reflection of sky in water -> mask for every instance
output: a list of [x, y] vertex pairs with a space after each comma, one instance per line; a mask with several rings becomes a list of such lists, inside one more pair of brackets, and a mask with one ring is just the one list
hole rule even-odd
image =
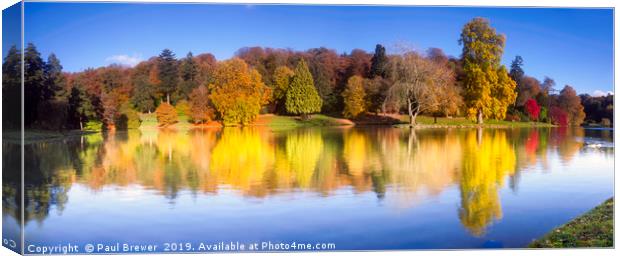
[[554, 227], [584, 212], [611, 196], [613, 192], [613, 148], [602, 150], [586, 148], [584, 142], [593, 139], [610, 142], [613, 134], [579, 129], [488, 129], [480, 133], [470, 129], [420, 130], [411, 135], [407, 129], [382, 128], [326, 128], [271, 131], [264, 129], [234, 129], [179, 133], [133, 132], [102, 138], [99, 134], [61, 143], [52, 142], [30, 145], [36, 156], [32, 166], [38, 166], [26, 180], [33, 186], [28, 196], [26, 235], [29, 241], [46, 244], [64, 241], [81, 244], [93, 241], [165, 242], [170, 240], [195, 242], [272, 240], [279, 241], [335, 242], [338, 249], [521, 247]]

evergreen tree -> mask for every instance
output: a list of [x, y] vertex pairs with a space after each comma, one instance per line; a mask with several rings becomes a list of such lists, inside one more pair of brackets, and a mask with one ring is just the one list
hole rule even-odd
[[315, 113], [321, 111], [322, 101], [314, 85], [312, 76], [305, 61], [303, 59], [298, 62], [295, 70], [295, 74], [292, 78], [289, 88], [286, 94], [286, 101], [285, 105], [288, 112], [292, 114], [301, 115], [303, 119], [307, 119], [309, 114]]
[[521, 56], [517, 55], [511, 64], [510, 75], [513, 80], [519, 85], [521, 80], [524, 76], [524, 72], [522, 68], [523, 64], [523, 60]]
[[191, 52], [189, 52], [186, 57], [181, 61], [179, 69], [179, 78], [180, 76], [179, 88], [178, 88], [175, 96], [176, 100], [187, 99], [192, 90], [197, 87], [198, 67]]
[[131, 99], [132, 103], [138, 111], [143, 112], [150, 112], [155, 109], [155, 102], [153, 86], [145, 80], [139, 80], [134, 83], [133, 94]]
[[170, 97], [172, 93], [174, 93], [177, 87], [178, 79], [178, 66], [177, 61], [173, 52], [168, 49], [164, 49], [158, 58], [158, 72], [160, 84], [159, 85], [161, 94], [165, 96], [168, 103], [170, 103]]
[[65, 78], [62, 72], [62, 68], [63, 68], [55, 54], [51, 53], [48, 57], [47, 63], [45, 65], [45, 82], [46, 92], [53, 94], [51, 95], [47, 95], [46, 98], [50, 98], [54, 97], [59, 100], [66, 101], [69, 96], [65, 88]]
[[70, 91], [68, 100], [69, 110], [69, 120], [79, 123], [80, 130], [84, 130], [84, 124], [90, 120], [94, 120], [97, 116], [96, 109], [91, 100], [89, 96], [82, 87], [73, 86]]
[[380, 44], [376, 44], [375, 52], [371, 60], [371, 67], [370, 71], [371, 77], [375, 77], [379, 76], [385, 78], [387, 74], [388, 60], [386, 53], [385, 47]]
[[4, 60], [2, 67], [2, 102], [3, 112], [2, 110], [3, 118], [3, 129], [8, 128], [17, 128], [21, 126], [21, 116], [20, 111], [16, 111], [16, 109], [21, 109], [21, 54], [14, 44], [9, 50]]
[[29, 43], [25, 50], [24, 59], [24, 100], [25, 98], [24, 107], [25, 112], [24, 115], [24, 125], [27, 127], [32, 125], [37, 119], [37, 114], [40, 104], [50, 98], [52, 94], [45, 86], [45, 76], [44, 72], [45, 68], [45, 64], [35, 46], [31, 43]]
[[156, 97], [158, 84], [158, 79], [155, 79], [156, 76], [153, 71], [157, 69], [155, 63], [151, 62], [143, 62], [134, 67], [131, 77], [131, 82], [133, 85], [133, 90], [131, 98], [131, 102], [137, 111], [144, 112], [150, 112], [154, 110], [156, 106]]

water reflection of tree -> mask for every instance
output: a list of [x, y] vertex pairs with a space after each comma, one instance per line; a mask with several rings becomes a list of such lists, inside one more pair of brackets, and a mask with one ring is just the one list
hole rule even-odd
[[[259, 197], [295, 190], [315, 191], [326, 197], [340, 189], [350, 189], [356, 193], [374, 192], [377, 197], [400, 207], [410, 207], [421, 199], [441, 193], [448, 187], [457, 185], [461, 192], [461, 204], [459, 216], [464, 226], [476, 234], [482, 234], [488, 225], [502, 215], [498, 192], [506, 178], [510, 177], [511, 185], [515, 190], [518, 183], [518, 170], [539, 163], [546, 163], [546, 155], [555, 151], [564, 159], [570, 159], [583, 144], [574, 136], [583, 136], [583, 131], [566, 131], [522, 129], [488, 130], [430, 129], [412, 130], [408, 129], [367, 127], [360, 128], [294, 129], [274, 132], [266, 128], [242, 128], [208, 129], [182, 132], [144, 131], [88, 136], [73, 140], [36, 143], [29, 147], [26, 211], [29, 218], [42, 220], [54, 208], [61, 212], [68, 199], [67, 192], [73, 183], [79, 182], [96, 192], [109, 185], [126, 186], [137, 184], [145, 188], [156, 190], [174, 202], [180, 191], [187, 190], [193, 193], [216, 193], [225, 186], [246, 196]], [[6, 193], [3, 202], [19, 196], [5, 185]]]
[[462, 224], [474, 235], [482, 235], [489, 224], [494, 220], [501, 219], [502, 215], [502, 211], [498, 192], [507, 176], [514, 174], [516, 167], [516, 159], [514, 150], [507, 137], [505, 131], [501, 130], [483, 131], [480, 137], [475, 130], [466, 135], [463, 149], [464, 155], [460, 180], [461, 204], [459, 215]]
[[[84, 166], [96, 162], [97, 156], [93, 155], [93, 150], [101, 140], [96, 138], [100, 135], [91, 135], [78, 140], [45, 141], [37, 143], [27, 143], [24, 147], [24, 183], [25, 187], [24, 202], [24, 220], [27, 224], [31, 220], [43, 221], [53, 208], [60, 215], [69, 199], [67, 195], [77, 176], [85, 170]], [[3, 159], [11, 168], [3, 168], [11, 175], [3, 177], [3, 191], [12, 197], [19, 196], [19, 184], [10, 184], [21, 181], [21, 177], [15, 176], [20, 174], [19, 163], [19, 144], [2, 143], [5, 148], [11, 150], [3, 152]], [[19, 211], [18, 205], [22, 198], [14, 198], [15, 203], [3, 202], [3, 205]], [[9, 197], [3, 196], [3, 201]], [[16, 216], [21, 216], [19, 212]]]
[[18, 143], [2, 142], [2, 148], [3, 152], [2, 159], [2, 199], [3, 215], [8, 215], [16, 220], [20, 219], [21, 213], [21, 145]]

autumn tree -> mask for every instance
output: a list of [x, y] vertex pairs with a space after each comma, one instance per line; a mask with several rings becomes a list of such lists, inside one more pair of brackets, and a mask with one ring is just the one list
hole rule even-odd
[[378, 76], [371, 79], [364, 79], [364, 89], [366, 93], [366, 106], [368, 110], [377, 113], [386, 111], [385, 100], [387, 96], [388, 91], [391, 85], [390, 80]]
[[189, 96], [189, 104], [190, 106], [189, 115], [192, 121], [196, 123], [205, 123], [212, 120], [214, 117], [214, 111], [211, 106], [207, 87], [203, 85], [200, 85], [191, 92]]
[[121, 130], [136, 129], [140, 127], [141, 121], [138, 112], [133, 109], [129, 101], [124, 101], [119, 108], [119, 114], [115, 121], [115, 125], [117, 129]]
[[534, 99], [531, 98], [527, 100], [525, 104], [525, 108], [529, 116], [530, 120], [531, 120], [535, 121], [539, 119], [540, 108], [538, 104]]
[[391, 79], [394, 83], [390, 89], [390, 96], [398, 99], [399, 105], [406, 107], [410, 120], [410, 126], [416, 125], [416, 116], [423, 112], [436, 111], [440, 104], [441, 98], [447, 96], [441, 93], [445, 87], [453, 85], [454, 74], [447, 68], [422, 56], [416, 52], [410, 50], [406, 50], [403, 54], [396, 56], [390, 60]]
[[549, 115], [552, 123], [561, 126], [566, 126], [569, 124], [568, 115], [566, 111], [565, 112], [562, 108], [555, 106], [550, 107]]
[[159, 105], [156, 110], [156, 114], [158, 122], [160, 127], [166, 127], [175, 124], [178, 120], [178, 116], [175, 108], [170, 104], [164, 102]]
[[386, 54], [386, 50], [384, 46], [380, 44], [376, 44], [375, 51], [373, 56], [371, 59], [371, 66], [370, 71], [371, 77], [375, 77], [379, 76], [385, 78], [388, 74], [387, 67], [388, 69], [388, 58]]
[[527, 76], [523, 76], [520, 81], [520, 86], [517, 86], [517, 97], [515, 102], [516, 106], [521, 107], [525, 105], [527, 100], [532, 98], [536, 98], [541, 91], [541, 87], [540, 82], [536, 79], [532, 77]]
[[217, 111], [223, 120], [225, 125], [248, 124], [255, 120], [259, 113], [262, 106], [268, 102], [271, 95], [270, 88], [265, 85], [262, 81], [260, 75], [256, 70], [249, 68], [247, 64], [242, 60], [238, 58], [233, 58], [219, 64], [214, 75], [214, 81], [209, 87], [211, 93], [209, 97]]
[[199, 85], [207, 85], [212, 83], [213, 74], [214, 74], [217, 63], [216, 59], [214, 55], [209, 53], [204, 53], [198, 55], [194, 57], [198, 70], [198, 74], [196, 78], [196, 83]]
[[337, 72], [340, 67], [340, 62], [338, 54], [334, 50], [323, 47], [318, 48], [314, 48], [307, 51], [308, 56], [307, 59], [308, 63], [306, 63], [309, 69], [312, 78], [314, 82], [313, 84], [321, 99], [321, 109], [325, 112], [339, 112], [338, 99], [340, 96], [337, 86]]
[[316, 89], [314, 86], [313, 78], [304, 60], [302, 58], [298, 63], [295, 69], [289, 88], [286, 93], [286, 102], [285, 104], [287, 112], [293, 114], [302, 116], [302, 119], [308, 119], [309, 114], [315, 113], [320, 111], [323, 102]]
[[178, 66], [177, 61], [173, 52], [168, 49], [164, 49], [158, 58], [158, 76], [160, 91], [166, 98], [167, 103], [171, 102], [170, 96], [176, 90], [178, 81]]
[[442, 95], [439, 99], [438, 105], [432, 109], [428, 111], [434, 118], [434, 122], [437, 123], [437, 117], [442, 116], [446, 117], [459, 114], [463, 104], [463, 99], [461, 95], [461, 88], [456, 83], [456, 68], [447, 55], [440, 48], [429, 48], [427, 51], [427, 58], [437, 64], [449, 70], [454, 74], [446, 85], [439, 88], [438, 93]]
[[463, 27], [459, 42], [463, 47], [462, 53], [464, 78], [463, 79], [465, 101], [467, 108], [467, 113], [470, 118], [475, 118], [479, 124], [483, 124], [483, 118], [489, 118], [504, 119], [508, 106], [514, 102], [516, 97], [515, 90], [516, 84], [509, 75], [505, 67], [500, 62], [505, 42], [505, 37], [496, 33], [495, 29], [490, 26], [488, 20], [481, 18], [475, 18]]
[[439, 88], [438, 92], [440, 95], [438, 105], [430, 110], [430, 111], [434, 118], [434, 122], [437, 123], [437, 117], [440, 116], [448, 117], [451, 116], [459, 115], [462, 107], [464, 103], [461, 94], [461, 89], [452, 82]]
[[343, 115], [348, 118], [354, 118], [365, 112], [366, 108], [366, 103], [365, 99], [366, 95], [364, 90], [363, 81], [364, 79], [360, 76], [355, 75], [349, 78], [345, 91], [343, 92], [344, 104], [344, 108]]
[[551, 98], [550, 100], [551, 93], [555, 91], [554, 86], [555, 88], [555, 82], [552, 78], [546, 77], [540, 85], [540, 92], [537, 96], [536, 94], [536, 100], [540, 106], [544, 108], [549, 109], [551, 105]]
[[292, 70], [285, 66], [280, 66], [275, 69], [273, 77], [273, 83], [272, 88], [273, 92], [272, 101], [274, 105], [276, 111], [283, 112], [285, 111], [285, 107], [286, 93], [289, 87], [292, 78], [294, 74]]
[[108, 129], [112, 130], [116, 128], [115, 125], [117, 119], [120, 113], [119, 110], [121, 103], [118, 96], [115, 92], [111, 92], [107, 93], [102, 93], [101, 98], [103, 109], [103, 121]]
[[361, 49], [353, 49], [350, 54], [343, 56], [344, 62], [343, 72], [344, 78], [346, 78], [348, 84], [348, 79], [352, 76], [359, 76], [363, 78], [369, 77], [371, 67], [371, 63], [372, 55]]
[[581, 105], [581, 100], [579, 96], [577, 96], [576, 92], [571, 86], [567, 85], [560, 91], [560, 94], [558, 100], [558, 104], [560, 108], [566, 112], [569, 124], [577, 126], [582, 123], [585, 117], [584, 108], [582, 104]]

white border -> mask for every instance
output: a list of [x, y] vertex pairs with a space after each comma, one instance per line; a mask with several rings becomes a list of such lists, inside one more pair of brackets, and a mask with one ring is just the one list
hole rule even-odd
[[[442, 6], [448, 5], [455, 6], [468, 6], [545, 7], [615, 8], [618, 2], [611, 0], [591, 0], [585, 1], [581, 0], [507, 0], [501, 1], [491, 0], [382, 0], [355, 1], [351, 0], [288, 0], [284, 1], [278, 0], [219, 0], [215, 1], [195, 0], [155, 0], [145, 1], [133, 0], [117, 1], [85, 0], [63, 0], [59, 1], [41, 0], [29, 0], [25, 2], [148, 2], [203, 3], [236, 3], [267, 4], [282, 4], [286, 3], [293, 4], [354, 5], [409, 5]], [[584, 255], [618, 255], [617, 249], [542, 249], [535, 250], [525, 249], [504, 249], [494, 250], [486, 249], [484, 250], [438, 250], [396, 251], [356, 252], [329, 252], [295, 253], [296, 255], [383, 255], [387, 253], [394, 255], [461, 255], [466, 256], [509, 255], [556, 255], [561, 256]], [[619, 23], [614, 11], [614, 49], [618, 49], [617, 30]], [[18, 2], [14, 0], [2, 0], [0, 4], [0, 8], [4, 9]], [[237, 255], [286, 255], [283, 253], [238, 253]], [[614, 50], [614, 74], [618, 73], [618, 52]], [[0, 255], [19, 255], [1, 246]], [[155, 254], [159, 255], [177, 255], [181, 256], [194, 255], [206, 255], [204, 254]], [[620, 240], [618, 235], [614, 236], [614, 244], [617, 248]], [[614, 92], [618, 88], [614, 75]], [[616, 217], [620, 207], [616, 204], [615, 209]], [[619, 158], [620, 152], [615, 151], [615, 159]], [[614, 132], [614, 141], [618, 140], [618, 134]], [[614, 175], [616, 185], [619, 179], [618, 175]], [[614, 112], [614, 116], [617, 117], [618, 107]], [[616, 98], [614, 98], [614, 105], [618, 106]], [[617, 231], [617, 221], [613, 229]], [[212, 255], [224, 255], [218, 253]], [[614, 126], [618, 127], [617, 121]]]

